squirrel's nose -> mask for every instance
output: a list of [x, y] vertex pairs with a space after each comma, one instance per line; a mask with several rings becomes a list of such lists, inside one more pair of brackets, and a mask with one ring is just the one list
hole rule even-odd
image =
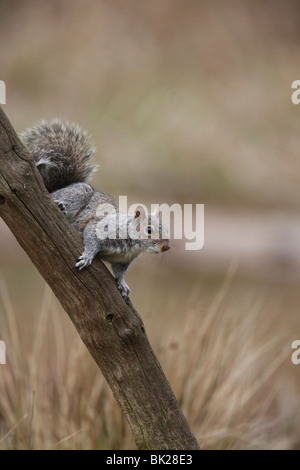
[[162, 252], [166, 251], [170, 249], [170, 245], [169, 242], [163, 242], [160, 247], [161, 252]]

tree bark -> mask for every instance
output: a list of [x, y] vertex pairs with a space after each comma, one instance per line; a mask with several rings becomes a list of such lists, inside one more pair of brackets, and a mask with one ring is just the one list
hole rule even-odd
[[74, 324], [80, 336], [105, 377], [130, 426], [138, 448], [155, 450], [164, 449], [183, 450], [200, 449], [177, 402], [173, 392], [148, 341], [142, 321], [129, 300], [125, 302], [117, 289], [115, 280], [100, 259], [96, 258], [90, 267], [79, 272], [74, 266], [77, 258], [82, 251], [82, 242], [80, 237], [57, 207], [47, 191], [31, 157], [19, 139], [2, 109], [0, 107], [0, 215], [53, 291]]

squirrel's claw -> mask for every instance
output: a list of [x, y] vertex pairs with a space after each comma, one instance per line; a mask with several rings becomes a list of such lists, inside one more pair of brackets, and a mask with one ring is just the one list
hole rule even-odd
[[128, 298], [130, 293], [130, 289], [128, 285], [126, 284], [124, 280], [122, 281], [117, 281], [117, 285], [118, 289], [120, 292], [123, 298], [126, 299]]
[[54, 201], [58, 207], [64, 215], [67, 215], [67, 211], [65, 206], [62, 202], [55, 200]]
[[75, 266], [80, 270], [88, 266], [92, 263], [92, 259], [84, 255], [81, 255], [78, 259], [78, 260]]

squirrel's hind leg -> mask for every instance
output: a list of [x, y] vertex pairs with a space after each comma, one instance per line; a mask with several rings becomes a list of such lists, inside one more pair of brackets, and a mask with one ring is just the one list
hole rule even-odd
[[52, 198], [71, 223], [75, 222], [79, 212], [87, 206], [91, 199], [94, 193], [93, 189], [90, 185], [83, 183], [75, 183], [63, 188], [58, 190], [51, 193]]

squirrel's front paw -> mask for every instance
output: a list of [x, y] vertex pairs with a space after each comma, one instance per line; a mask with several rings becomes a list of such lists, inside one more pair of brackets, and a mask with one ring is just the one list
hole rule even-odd
[[80, 270], [88, 266], [92, 263], [92, 258], [89, 257], [83, 254], [78, 259], [78, 261], [75, 266]]
[[117, 285], [118, 289], [120, 292], [123, 298], [126, 299], [128, 298], [130, 293], [130, 290], [129, 286], [124, 282], [126, 281], [117, 281]]

